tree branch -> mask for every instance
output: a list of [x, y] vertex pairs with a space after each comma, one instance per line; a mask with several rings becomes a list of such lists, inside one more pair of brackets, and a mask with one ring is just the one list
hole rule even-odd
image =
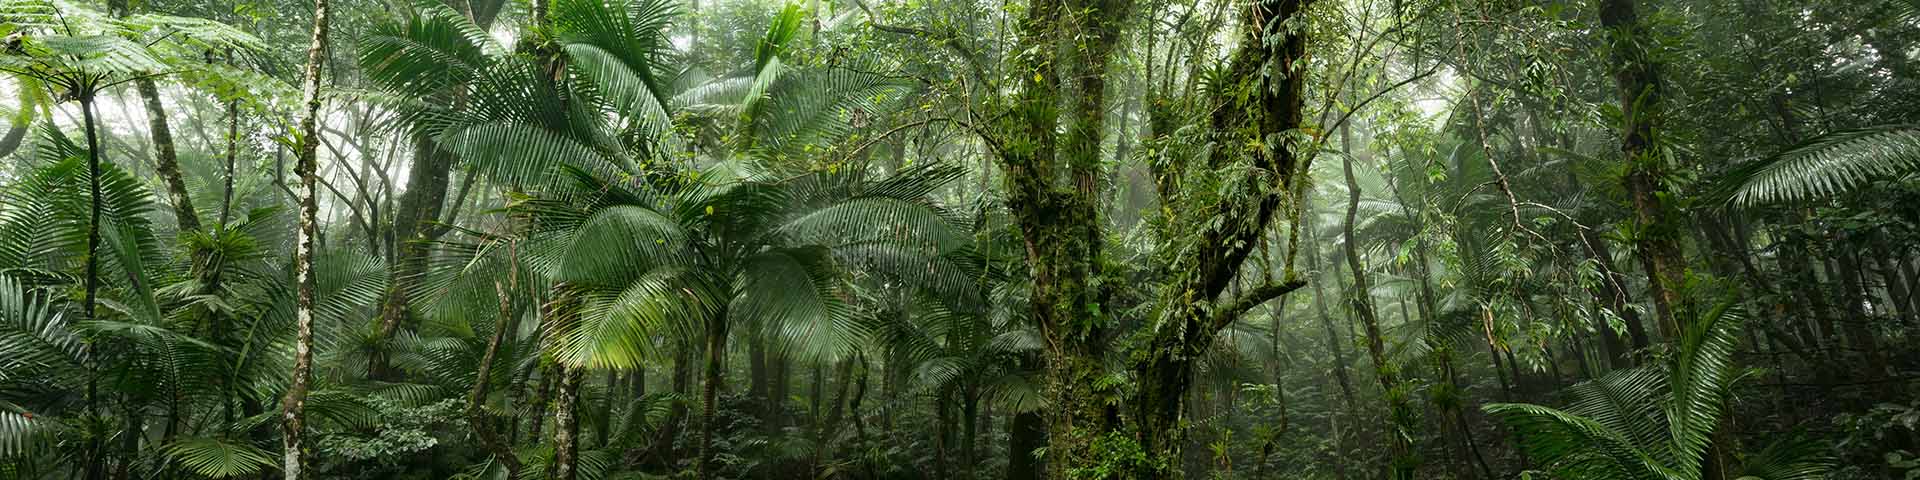
[[961, 56], [966, 62], [976, 80], [984, 85], [988, 77], [978, 57], [972, 51], [960, 42], [956, 35], [943, 35], [924, 29], [911, 27], [883, 24], [877, 22], [877, 16], [871, 8], [862, 0], [853, 1], [868, 17], [868, 25], [878, 30], [885, 32], [919, 37], [951, 49]]
[[1244, 292], [1240, 296], [1213, 313], [1213, 330], [1218, 331], [1227, 327], [1245, 312], [1268, 301], [1284, 296], [1307, 285], [1304, 280], [1293, 280], [1282, 283], [1269, 283]]

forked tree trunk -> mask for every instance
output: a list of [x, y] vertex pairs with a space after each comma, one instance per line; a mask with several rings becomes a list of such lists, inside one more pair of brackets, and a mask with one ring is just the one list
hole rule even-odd
[[304, 430], [305, 423], [304, 406], [312, 378], [313, 321], [315, 301], [314, 257], [319, 230], [318, 225], [317, 149], [319, 132], [317, 126], [321, 103], [320, 92], [320, 75], [325, 59], [329, 26], [329, 0], [316, 0], [312, 33], [303, 80], [303, 111], [296, 134], [300, 135], [296, 163], [296, 172], [299, 178], [299, 208], [294, 275], [297, 286], [295, 355], [291, 383], [283, 401], [283, 471], [285, 480], [305, 479]]

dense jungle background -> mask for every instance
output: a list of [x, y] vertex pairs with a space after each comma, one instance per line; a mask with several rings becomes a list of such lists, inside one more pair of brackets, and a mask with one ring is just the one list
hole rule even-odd
[[1920, 479], [1920, 36], [1918, 0], [0, 0], [0, 478], [11, 479], [1379, 479]]

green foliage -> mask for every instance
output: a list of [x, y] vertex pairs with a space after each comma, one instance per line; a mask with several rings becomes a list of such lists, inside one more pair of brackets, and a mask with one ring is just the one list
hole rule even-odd
[[[1503, 420], [1518, 433], [1522, 447], [1552, 472], [1576, 478], [1605, 479], [1677, 480], [1703, 478], [1710, 447], [1714, 443], [1732, 384], [1741, 374], [1732, 364], [1732, 352], [1744, 317], [1727, 301], [1693, 319], [1663, 369], [1644, 368], [1625, 370], [1567, 389], [1573, 404], [1566, 410], [1528, 404], [1495, 403], [1482, 408]], [[1749, 475], [1774, 480], [1821, 478], [1830, 466], [1818, 451], [1803, 442], [1768, 449], [1743, 462]]]
[[167, 445], [162, 449], [169, 458], [199, 475], [212, 478], [231, 478], [255, 474], [275, 465], [276, 460], [271, 453], [244, 442], [235, 442], [219, 438], [204, 437], [183, 439]]
[[1875, 179], [1907, 176], [1920, 169], [1920, 125], [1897, 124], [1853, 130], [1838, 131], [1812, 139], [1778, 154], [1741, 165], [1721, 180], [1729, 191], [1726, 195], [1735, 205], [1746, 206], [1829, 198], [1854, 189]]

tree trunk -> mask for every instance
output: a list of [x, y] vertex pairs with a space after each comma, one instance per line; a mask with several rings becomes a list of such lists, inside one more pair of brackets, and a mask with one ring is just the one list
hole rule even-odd
[[978, 464], [976, 454], [976, 438], [979, 413], [979, 402], [977, 388], [969, 382], [962, 390], [960, 399], [961, 403], [961, 422], [962, 430], [959, 444], [961, 463], [965, 467], [960, 478], [971, 479], [975, 477], [974, 473]]
[[316, 241], [319, 234], [317, 172], [318, 125], [321, 103], [320, 92], [321, 72], [325, 59], [329, 26], [329, 0], [316, 0], [312, 33], [303, 80], [303, 112], [296, 132], [300, 137], [296, 162], [296, 171], [300, 182], [298, 225], [294, 274], [297, 286], [295, 355], [291, 383], [283, 401], [283, 471], [285, 480], [305, 479], [306, 456], [304, 450], [305, 403], [312, 377], [313, 322], [316, 285], [313, 270]]
[[228, 127], [226, 138], [227, 142], [223, 178], [222, 200], [219, 217], [219, 227], [224, 229], [230, 218], [233, 200], [235, 173], [235, 167], [239, 146], [239, 115], [238, 100], [231, 100], [226, 104]]
[[19, 78], [18, 85], [21, 100], [19, 108], [9, 120], [9, 124], [4, 135], [0, 135], [0, 158], [5, 158], [17, 150], [23, 143], [25, 136], [31, 128], [34, 117], [33, 107], [42, 99], [37, 83], [24, 78]]
[[1640, 22], [1635, 0], [1596, 0], [1602, 25], [1610, 37], [1611, 67], [1617, 86], [1623, 121], [1621, 148], [1627, 168], [1622, 180], [1634, 210], [1633, 236], [1636, 254], [1648, 276], [1658, 324], [1667, 338], [1676, 338], [1680, 329], [1676, 319], [1688, 267], [1681, 253], [1680, 238], [1685, 229], [1675, 226], [1680, 216], [1665, 199], [1671, 195], [1665, 185], [1668, 176], [1665, 156], [1658, 151], [1657, 129], [1662, 121], [1664, 109], [1657, 62], [1644, 46], [1653, 41], [1648, 28]]
[[[151, 79], [142, 78], [134, 81], [136, 90], [144, 103], [152, 141], [155, 147], [156, 172], [166, 185], [168, 203], [173, 208], [180, 233], [200, 231], [201, 222], [193, 205], [179, 166], [176, 147], [157, 87]], [[311, 135], [320, 135], [317, 131]]]
[[[1348, 189], [1348, 201], [1342, 229], [1343, 244], [1347, 265], [1352, 277], [1353, 283], [1349, 301], [1355, 316], [1360, 322], [1365, 332], [1367, 348], [1378, 381], [1386, 397], [1388, 410], [1387, 434], [1391, 439], [1389, 452], [1391, 457], [1387, 478], [1396, 480], [1411, 479], [1416, 468], [1416, 461], [1407, 439], [1413, 432], [1402, 431], [1411, 427], [1400, 420], [1412, 414], [1405, 392], [1399, 391], [1396, 370], [1386, 357], [1384, 340], [1371, 297], [1369, 282], [1357, 248], [1354, 230], [1358, 205], [1362, 191], [1355, 178], [1352, 154], [1342, 154], [1343, 170]], [[1342, 127], [1342, 151], [1350, 151], [1350, 129]]]
[[549, 480], [576, 480], [578, 476], [578, 453], [579, 425], [577, 413], [580, 402], [580, 389], [583, 378], [583, 372], [580, 368], [560, 364], [555, 367], [559, 372], [558, 389], [554, 414], [554, 435], [553, 439], [554, 453], [553, 465], [549, 472]]
[[[84, 318], [90, 321], [96, 319], [97, 293], [99, 285], [98, 272], [98, 255], [100, 239], [101, 199], [101, 168], [102, 156], [93, 96], [90, 92], [81, 92], [79, 99], [83, 113], [83, 126], [88, 145], [90, 208], [87, 239], [83, 304]], [[101, 480], [105, 474], [106, 450], [104, 442], [105, 433], [89, 427], [88, 463], [85, 479], [90, 480]], [[89, 380], [86, 396], [89, 414], [97, 418], [101, 416], [97, 391], [99, 359], [93, 359], [89, 366]]]
[[[497, 360], [500, 344], [517, 331], [518, 316], [513, 309], [507, 286], [495, 282], [496, 292], [499, 302], [498, 318], [486, 349], [476, 371], [475, 383], [469, 394], [466, 414], [471, 428], [482, 445], [503, 465], [511, 479], [519, 479], [523, 467], [509, 445], [503, 441], [495, 430], [493, 420], [484, 410], [483, 406], [487, 399], [491, 385], [492, 366]], [[510, 412], [513, 407], [510, 403], [503, 409]]]
[[[428, 224], [439, 220], [441, 211], [446, 201], [450, 173], [454, 168], [454, 157], [425, 136], [416, 136], [413, 140], [413, 160], [409, 169], [405, 191], [400, 194], [399, 204], [394, 214], [391, 234], [396, 244], [395, 255], [389, 269], [389, 287], [381, 306], [381, 338], [387, 338], [410, 319], [410, 295], [424, 272], [431, 250], [425, 244], [439, 238], [447, 229]], [[481, 29], [488, 30], [505, 0], [477, 0], [469, 1], [445, 0], [445, 4], [458, 10]], [[456, 109], [464, 107], [466, 100], [462, 85], [449, 87], [447, 94]], [[535, 20], [535, 28], [545, 28], [545, 0], [533, 0], [532, 5], [538, 14]], [[373, 367], [380, 375], [390, 375], [384, 356], [378, 356]]]
[[706, 342], [706, 361], [702, 397], [703, 401], [698, 453], [695, 459], [699, 480], [710, 480], [716, 478], [712, 470], [712, 461], [713, 457], [712, 442], [716, 427], [715, 419], [718, 395], [723, 388], [724, 361], [726, 356], [727, 332], [726, 309], [722, 309], [709, 320]]

